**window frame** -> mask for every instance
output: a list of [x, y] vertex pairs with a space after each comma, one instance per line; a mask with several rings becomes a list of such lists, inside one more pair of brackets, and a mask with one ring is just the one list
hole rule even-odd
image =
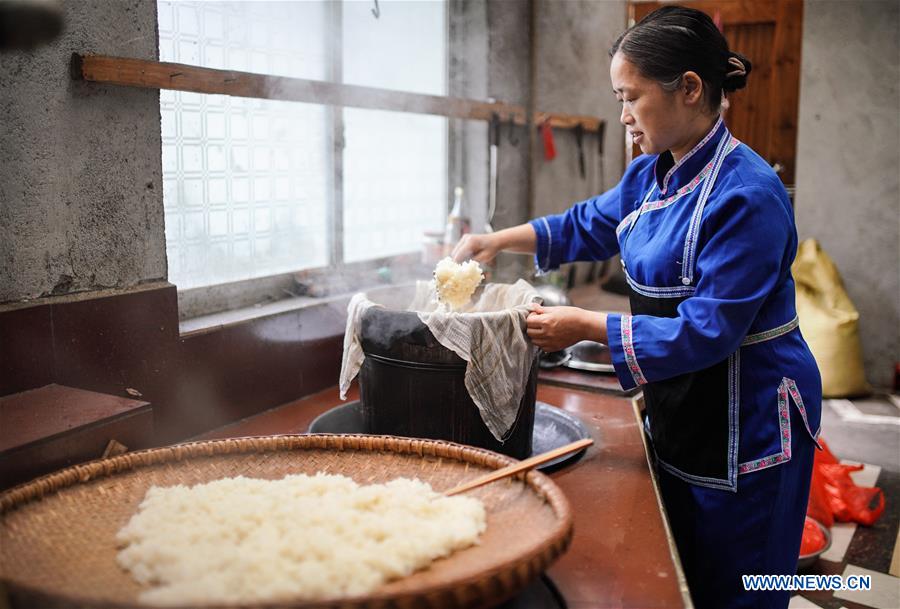
[[[378, 270], [388, 268], [391, 281], [412, 281], [421, 252], [415, 251], [350, 263], [344, 262], [344, 106], [320, 104], [326, 108], [329, 124], [325, 128], [331, 139], [329, 163], [330, 169], [327, 186], [326, 215], [326, 265], [235, 281], [181, 289], [176, 285], [180, 321], [232, 310], [247, 308], [290, 298], [305, 297], [321, 298], [362, 288], [385, 284], [386, 276]], [[329, 82], [343, 84], [343, 1], [329, 1], [326, 38], [330, 42], [327, 51]], [[444, 65], [445, 81], [449, 87], [450, 41], [450, 0], [444, 2]], [[454, 129], [453, 120], [447, 120], [445, 136], [445, 172], [449, 186], [451, 179], [450, 149]], [[444, 202], [445, 212], [449, 209], [451, 191], [448, 187]], [[408, 91], [396, 91], [400, 93], [413, 93]]]

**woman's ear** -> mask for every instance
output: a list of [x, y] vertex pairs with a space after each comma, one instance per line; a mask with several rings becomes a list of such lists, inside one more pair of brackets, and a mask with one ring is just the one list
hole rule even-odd
[[689, 105], [697, 104], [701, 102], [703, 93], [703, 81], [696, 72], [688, 71], [683, 75], [681, 85], [681, 90], [685, 97], [685, 102]]

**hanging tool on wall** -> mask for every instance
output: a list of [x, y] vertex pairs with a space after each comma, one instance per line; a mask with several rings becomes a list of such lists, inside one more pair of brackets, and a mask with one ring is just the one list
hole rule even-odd
[[580, 123], [573, 128], [576, 141], [578, 159], [579, 173], [582, 180], [586, 180], [586, 168], [585, 161], [584, 144], [583, 140], [584, 136], [584, 126]]
[[[620, 256], [618, 255], [604, 261], [599, 273], [598, 283], [603, 290], [618, 294], [627, 295], [629, 291], [628, 285], [621, 269], [621, 263]], [[604, 151], [605, 131], [606, 123], [602, 122], [599, 126], [598, 133], [598, 162], [600, 171], [599, 176], [599, 182], [600, 192], [605, 192], [606, 186], [604, 164]]]
[[[592, 184], [588, 179], [585, 160], [584, 137], [585, 129], [583, 124], [579, 122], [573, 127], [573, 131], [576, 143], [579, 174], [584, 183], [586, 193], [582, 191], [581, 198], [586, 199], [592, 196], [591, 188]], [[588, 274], [588, 282], [592, 279], [596, 263], [589, 263], [585, 265], [574, 264], [569, 265], [567, 279], [567, 289], [572, 289], [578, 282], [578, 269], [583, 266], [586, 266]]]
[[551, 161], [556, 157], [556, 152], [551, 123], [549, 117], [541, 123], [540, 127], [543, 144], [545, 161]]
[[489, 196], [487, 217], [485, 225], [485, 233], [493, 232], [492, 221], [496, 211], [498, 191], [499, 171], [499, 151], [500, 129], [500, 119], [498, 114], [494, 113], [491, 118], [489, 125]]
[[598, 148], [598, 189], [596, 194], [602, 194], [605, 190], [604, 156], [604, 146], [605, 130], [606, 122], [601, 121], [598, 126], [597, 136]]
[[[604, 152], [605, 122], [601, 122], [598, 127], [597, 136], [597, 169], [592, 196], [596, 196], [605, 193]], [[593, 262], [589, 271], [588, 282], [590, 283], [598, 279], [601, 287], [611, 269], [615, 269], [617, 267], [611, 264], [609, 258], [601, 263]]]
[[514, 147], [518, 146], [520, 140], [515, 133], [516, 125], [514, 120], [510, 119], [508, 122], [508, 128], [507, 135], [509, 144]]

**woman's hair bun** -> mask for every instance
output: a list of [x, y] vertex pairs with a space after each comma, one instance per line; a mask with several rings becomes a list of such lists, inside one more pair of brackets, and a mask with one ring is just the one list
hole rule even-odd
[[722, 85], [722, 89], [727, 92], [732, 92], [744, 88], [747, 83], [747, 79], [752, 69], [752, 64], [749, 59], [738, 53], [734, 52], [730, 52], [726, 69], [726, 75]]

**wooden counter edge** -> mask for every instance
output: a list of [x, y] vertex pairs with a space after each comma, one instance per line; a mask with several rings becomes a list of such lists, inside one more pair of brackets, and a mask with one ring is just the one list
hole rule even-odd
[[641, 407], [643, 403], [643, 394], [640, 393], [631, 398], [631, 402], [634, 414], [637, 421], [654, 492], [662, 519], [671, 557], [675, 568], [678, 583], [685, 609], [693, 609], [694, 607], [672, 531], [667, 512], [661, 496], [657, 474], [651, 455], [651, 448], [648, 443], [641, 414]]

